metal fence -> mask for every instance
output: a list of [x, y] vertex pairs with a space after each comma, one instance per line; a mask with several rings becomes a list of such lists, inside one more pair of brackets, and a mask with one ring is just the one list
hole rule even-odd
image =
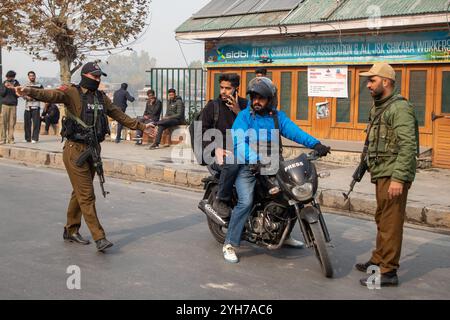
[[190, 122], [194, 114], [203, 108], [206, 103], [206, 71], [201, 68], [153, 68], [147, 71], [150, 75], [150, 87], [155, 91], [156, 97], [163, 102], [163, 106], [167, 106], [167, 96], [169, 88], [174, 88], [179, 96], [183, 99], [186, 107], [185, 113], [187, 122]]

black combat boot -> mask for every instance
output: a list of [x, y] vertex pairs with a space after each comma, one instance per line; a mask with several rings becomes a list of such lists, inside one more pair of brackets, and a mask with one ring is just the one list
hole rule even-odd
[[[396, 270], [385, 273], [380, 274], [380, 287], [398, 286], [399, 282], [397, 274]], [[370, 280], [374, 281], [372, 280], [374, 279], [368, 279], [372, 276], [368, 276], [370, 277], [360, 279], [360, 284], [363, 286], [367, 286]], [[371, 284], [375, 285], [373, 282]]]
[[74, 242], [79, 244], [86, 245], [90, 244], [90, 241], [85, 239], [81, 236], [79, 232], [77, 232], [73, 234], [69, 234], [68, 230], [65, 227], [64, 229], [63, 238], [65, 241]]
[[366, 273], [368, 268], [372, 265], [374, 265], [378, 266], [378, 265], [374, 263], [369, 260], [370, 261], [368, 261], [364, 263], [357, 263], [355, 266], [356, 269], [362, 272], [364, 272]]
[[96, 241], [97, 250], [99, 251], [103, 251], [113, 246], [113, 243], [112, 243], [105, 238], [104, 238]]

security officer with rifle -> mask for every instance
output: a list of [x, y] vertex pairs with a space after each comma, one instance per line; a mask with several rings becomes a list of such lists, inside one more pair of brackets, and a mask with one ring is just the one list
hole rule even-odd
[[73, 189], [67, 212], [67, 224], [64, 229], [63, 240], [86, 245], [91, 243], [80, 235], [81, 217], [83, 216], [95, 242], [98, 251], [102, 251], [112, 246], [111, 242], [106, 239], [104, 231], [99, 221], [96, 210], [93, 182], [96, 172], [99, 177], [103, 195], [106, 196], [103, 186], [104, 180], [102, 162], [100, 155], [101, 148], [100, 144], [110, 132], [107, 115], [130, 129], [146, 130], [149, 126], [129, 117], [119, 108], [111, 103], [106, 94], [98, 89], [101, 77], [106, 75], [96, 63], [90, 62], [84, 65], [81, 71], [81, 81], [78, 85], [62, 86], [55, 90], [46, 90], [17, 86], [16, 91], [19, 96], [29, 96], [40, 101], [52, 103], [64, 103], [67, 116], [63, 118], [61, 134], [63, 138], [67, 139], [63, 148], [63, 160], [71, 182]]
[[[376, 192], [377, 208], [375, 214], [377, 229], [376, 247], [373, 251], [370, 260], [364, 263], [359, 263], [355, 266], [358, 271], [366, 272], [371, 265], [379, 266], [379, 283], [381, 287], [398, 285], [397, 271], [399, 267], [403, 235], [403, 228], [408, 191], [415, 177], [416, 169], [416, 157], [419, 151], [419, 131], [414, 107], [403, 97], [395, 92], [395, 70], [387, 63], [377, 63], [367, 72], [359, 74], [368, 78], [367, 87], [375, 101], [370, 111], [366, 142], [364, 148], [361, 163], [354, 173], [350, 191], [345, 197], [347, 198], [356, 182], [360, 182], [366, 170], [370, 172], [371, 180], [376, 186]], [[367, 286], [373, 277], [369, 276], [360, 280], [361, 285]]]

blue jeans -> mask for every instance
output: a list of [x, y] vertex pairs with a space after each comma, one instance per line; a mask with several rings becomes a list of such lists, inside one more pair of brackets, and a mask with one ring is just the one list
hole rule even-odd
[[240, 169], [235, 184], [238, 197], [238, 202], [232, 212], [225, 241], [225, 244], [230, 244], [237, 247], [240, 245], [241, 237], [246, 222], [253, 206], [254, 190], [256, 181], [256, 177], [252, 174], [248, 165], [243, 165]]
[[230, 201], [232, 197], [232, 193], [235, 182], [240, 169], [242, 166], [238, 164], [229, 163], [225, 160], [224, 164], [220, 165], [216, 162], [212, 163], [210, 166], [213, 170], [220, 172], [220, 175], [217, 196], [216, 194], [216, 198], [222, 201]]

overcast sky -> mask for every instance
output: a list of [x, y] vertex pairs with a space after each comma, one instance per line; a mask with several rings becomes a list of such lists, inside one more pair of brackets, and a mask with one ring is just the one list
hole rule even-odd
[[[180, 49], [175, 38], [175, 29], [196, 12], [208, 3], [210, 0], [153, 0], [150, 8], [151, 14], [151, 24], [149, 29], [145, 35], [132, 48], [137, 51], [144, 50], [149, 52], [150, 56], [156, 58], [158, 67], [185, 67], [186, 65]], [[3, 78], [8, 70], [13, 69], [18, 73], [18, 78], [24, 78], [26, 74], [29, 70], [35, 70], [38, 76], [53, 77], [59, 75], [59, 63], [51, 62], [34, 61], [29, 55], [19, 52], [2, 50], [3, 62]], [[203, 44], [182, 44], [182, 47], [188, 61], [200, 60], [204, 60]], [[108, 59], [105, 56], [103, 60]]]

